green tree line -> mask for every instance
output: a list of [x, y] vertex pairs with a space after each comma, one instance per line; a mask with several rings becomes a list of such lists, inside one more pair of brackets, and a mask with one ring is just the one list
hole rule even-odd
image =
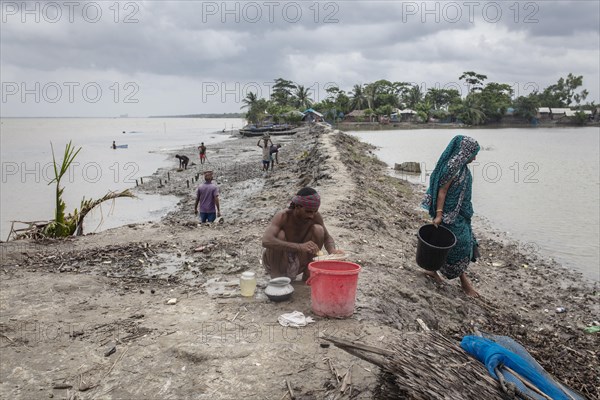
[[482, 125], [501, 121], [508, 108], [514, 108], [514, 115], [531, 121], [535, 118], [539, 107], [550, 107], [559, 108], [574, 107], [580, 110], [596, 108], [594, 102], [583, 104], [588, 95], [588, 91], [581, 88], [583, 84], [583, 76], [576, 76], [570, 73], [564, 78], [542, 90], [536, 90], [526, 96], [514, 97], [513, 88], [507, 84], [488, 81], [488, 76], [467, 70], [458, 78], [468, 89], [465, 97], [456, 89], [429, 88], [425, 93], [420, 86], [406, 82], [392, 82], [384, 79], [365, 84], [355, 84], [351, 91], [347, 92], [336, 86], [331, 86], [326, 89], [327, 96], [324, 100], [316, 102], [310, 97], [311, 89], [282, 78], [276, 79], [269, 99], [258, 98], [256, 94], [250, 91], [244, 99], [242, 109], [247, 109], [246, 119], [253, 123], [259, 123], [269, 115], [274, 116], [276, 122], [292, 122], [299, 119], [298, 111], [303, 111], [310, 107], [322, 113], [328, 121], [336, 122], [343, 116], [354, 110], [364, 110], [365, 117], [389, 116], [398, 108], [415, 110], [422, 122], [429, 122], [432, 118], [450, 122], [460, 122], [470, 125]]

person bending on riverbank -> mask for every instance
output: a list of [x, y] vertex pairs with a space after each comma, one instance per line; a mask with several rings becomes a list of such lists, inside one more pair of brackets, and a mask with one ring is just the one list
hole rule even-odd
[[175, 155], [175, 157], [179, 159], [179, 169], [187, 169], [188, 163], [189, 163], [189, 159], [188, 157], [184, 155], [180, 156], [181, 155]]
[[[467, 165], [473, 161], [480, 149], [479, 144], [471, 137], [459, 135], [453, 138], [439, 159], [433, 172], [430, 177], [430, 184], [422, 204], [433, 219], [433, 224], [437, 226], [441, 225], [452, 231], [457, 239], [456, 245], [449, 251], [446, 263], [439, 271], [448, 279], [460, 278], [462, 289], [468, 296], [475, 297], [479, 296], [466, 274], [469, 263], [479, 257], [478, 244], [472, 232], [471, 220], [473, 213], [471, 200], [472, 190], [472, 176]], [[432, 277], [439, 283], [443, 283], [443, 279], [437, 272], [427, 271], [426, 274]]]
[[326, 228], [321, 215], [318, 211], [320, 204], [320, 196], [315, 190], [309, 187], [304, 187], [292, 199], [288, 208], [277, 213], [271, 221], [262, 238], [263, 251], [262, 262], [268, 274], [273, 278], [285, 276], [294, 280], [298, 274], [303, 274], [303, 280], [309, 277], [308, 264], [324, 246], [329, 254], [344, 254], [342, 250], [336, 248], [334, 240], [329, 234]]
[[204, 176], [205, 182], [198, 187], [196, 193], [196, 197], [194, 209], [194, 214], [199, 214], [200, 223], [210, 222], [214, 222], [216, 218], [221, 216], [220, 212], [219, 193], [217, 185], [212, 182], [213, 178], [213, 171], [205, 171]]
[[198, 146], [200, 162], [203, 165], [206, 160], [206, 147], [204, 144], [204, 142], [203, 141], [199, 147]]

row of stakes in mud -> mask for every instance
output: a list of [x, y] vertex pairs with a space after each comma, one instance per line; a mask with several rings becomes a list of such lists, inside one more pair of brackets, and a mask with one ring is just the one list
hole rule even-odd
[[[200, 173], [198, 173], [191, 179], [192, 183], [197, 182], [198, 182]], [[140, 179], [139, 184], [137, 178], [136, 181], [136, 187], [140, 185], [143, 185], [143, 177], [140, 177]], [[186, 180], [186, 184], [188, 189], [190, 188], [190, 179]], [[166, 182], [170, 181], [170, 172], [167, 172], [167, 178]], [[159, 178], [159, 187], [163, 186], [162, 180], [163, 179]]]

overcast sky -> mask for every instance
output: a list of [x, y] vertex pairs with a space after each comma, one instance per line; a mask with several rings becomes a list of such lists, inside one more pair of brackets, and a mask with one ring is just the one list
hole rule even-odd
[[600, 101], [600, 1], [576, 1], [414, 1], [245, 1], [241, 2], [161, 1], [67, 1], [43, 2], [3, 1], [0, 41], [2, 95], [1, 116], [138, 116], [239, 112], [242, 100], [250, 90], [268, 99], [273, 79], [281, 77], [312, 88], [314, 100], [323, 100], [327, 85], [336, 85], [343, 89], [381, 79], [418, 83], [425, 90], [431, 87], [459, 87], [458, 77], [466, 70], [488, 75], [489, 81], [511, 84], [517, 94], [526, 95], [536, 88], [542, 89], [570, 73], [584, 76], [584, 86], [590, 93], [588, 100]]

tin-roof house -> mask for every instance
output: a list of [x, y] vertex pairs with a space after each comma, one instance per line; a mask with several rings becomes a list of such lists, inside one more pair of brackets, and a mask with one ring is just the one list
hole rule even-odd
[[410, 122], [414, 121], [417, 116], [417, 111], [410, 109], [406, 109], [402, 110], [397, 108], [396, 113], [392, 114], [392, 122], [394, 119], [394, 114], [396, 114], [396, 119], [397, 119], [401, 122]]
[[319, 122], [323, 121], [323, 114], [320, 113], [316, 111], [311, 108], [310, 108], [303, 112], [304, 116], [301, 121], [310, 122]]

